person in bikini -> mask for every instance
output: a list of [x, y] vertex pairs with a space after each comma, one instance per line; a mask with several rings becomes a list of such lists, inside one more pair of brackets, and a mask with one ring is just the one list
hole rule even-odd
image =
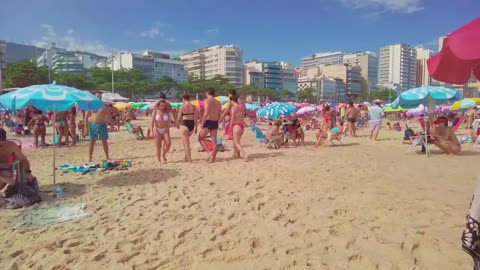
[[270, 141], [274, 141], [277, 148], [280, 148], [282, 144], [283, 139], [283, 135], [281, 130], [280, 128], [282, 125], [282, 121], [280, 120], [276, 120], [269, 130], [266, 135], [267, 140], [270, 142]]
[[190, 142], [190, 138], [193, 133], [197, 134], [197, 124], [198, 114], [197, 110], [194, 105], [190, 104], [190, 98], [188, 94], [184, 94], [182, 100], [183, 100], [183, 104], [179, 109], [176, 125], [177, 129], [180, 129], [183, 137], [183, 142], [185, 153], [185, 161], [192, 163], [191, 151]]
[[443, 151], [448, 155], [457, 155], [461, 150], [461, 145], [453, 131], [451, 127], [448, 127], [448, 119], [445, 117], [438, 117], [433, 123], [433, 130], [431, 134], [431, 142], [436, 146]]
[[348, 107], [345, 114], [345, 118], [347, 121], [347, 126], [350, 132], [350, 135], [356, 137], [356, 123], [358, 119], [359, 113], [359, 112], [354, 106], [353, 101], [350, 101], [348, 105]]
[[207, 135], [210, 134], [210, 138], [212, 143], [213, 148], [211, 153], [207, 159], [208, 162], [215, 162], [216, 157], [217, 153], [217, 137], [218, 125], [221, 114], [221, 104], [214, 97], [215, 93], [214, 89], [210, 88], [206, 92], [207, 97], [204, 101], [204, 105], [205, 109], [202, 119], [202, 128], [199, 134], [199, 141], [203, 148], [208, 152], [206, 140]]
[[160, 100], [162, 101], [157, 102], [151, 117], [151, 125], [150, 127], [152, 131], [156, 148], [156, 154], [157, 162], [161, 163], [163, 158], [163, 162], [167, 163], [166, 155], [168, 151], [167, 145], [171, 144], [170, 143], [170, 136], [169, 129], [171, 121], [170, 115], [167, 111], [167, 102], [164, 100]]
[[[88, 128], [88, 135], [90, 140], [89, 153], [89, 162], [92, 162], [92, 158], [95, 145], [97, 140], [101, 140], [106, 159], [110, 160], [109, 154], [109, 150], [107, 140], [109, 139], [108, 132], [108, 123], [112, 123], [110, 107], [106, 106], [101, 109], [97, 111], [88, 111], [85, 116], [85, 127]], [[101, 99], [101, 91], [96, 93], [97, 98]]]
[[230, 104], [232, 104], [231, 109], [230, 115], [231, 121], [229, 126], [230, 126], [233, 133], [234, 151], [233, 158], [241, 158], [242, 154], [245, 161], [248, 161], [248, 155], [245, 150], [241, 143], [241, 139], [243, 134], [245, 130], [245, 126], [244, 119], [247, 113], [247, 111], [242, 99], [237, 96], [238, 95], [233, 95], [230, 99]]
[[58, 146], [62, 146], [62, 138], [66, 138], [64, 142], [67, 146], [69, 143], [69, 134], [68, 115], [68, 111], [60, 111], [62, 112], [58, 112], [54, 115], [55, 117], [55, 124], [58, 135]]
[[330, 130], [332, 127], [332, 121], [333, 113], [329, 105], [325, 105], [323, 108], [322, 115], [323, 125], [323, 129], [326, 130]]
[[28, 124], [29, 126], [33, 126], [33, 131], [34, 143], [35, 147], [38, 147], [38, 138], [41, 137], [41, 142], [43, 147], [44, 146], [46, 145], [45, 139], [46, 135], [46, 125], [49, 121], [49, 119], [44, 115], [43, 115], [41, 110], [36, 109], [36, 110], [33, 117]]

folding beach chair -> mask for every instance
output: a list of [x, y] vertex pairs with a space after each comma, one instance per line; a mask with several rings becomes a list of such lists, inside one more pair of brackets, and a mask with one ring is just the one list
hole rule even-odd
[[[420, 118], [419, 121], [421, 128], [422, 126], [423, 131], [415, 136], [411, 137], [410, 136], [411, 143], [412, 141], [411, 146], [407, 149], [407, 153], [409, 152], [413, 152], [416, 150], [416, 146], [422, 146], [422, 149], [426, 149], [426, 154], [430, 156], [430, 150], [428, 146], [427, 147], [428, 141], [428, 129], [426, 124], [423, 118]], [[425, 132], [427, 132], [427, 140], [425, 137]]]
[[453, 132], [457, 132], [460, 126], [464, 123], [465, 119], [465, 117], [464, 119], [463, 117], [459, 119], [453, 128], [452, 127]]
[[139, 132], [134, 130], [133, 125], [132, 126], [131, 122], [126, 122], [125, 125], [127, 129], [128, 133], [135, 135], [137, 140], [143, 140], [142, 135], [141, 137], [141, 133], [140, 135]]
[[256, 135], [256, 137], [259, 141], [261, 144], [265, 144], [267, 149], [271, 149], [272, 148], [276, 149], [279, 148], [279, 147], [275, 141], [269, 141], [261, 130], [259, 126], [257, 125], [252, 125], [251, 127], [252, 131], [254, 131]]
[[361, 131], [362, 135], [364, 135], [364, 133], [366, 126], [367, 122], [365, 118], [363, 117], [359, 117], [356, 124], [357, 131]]

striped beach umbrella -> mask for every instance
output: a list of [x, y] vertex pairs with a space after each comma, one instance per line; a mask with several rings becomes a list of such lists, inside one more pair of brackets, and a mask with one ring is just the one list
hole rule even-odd
[[392, 108], [398, 108], [400, 105], [404, 108], [417, 108], [420, 104], [426, 105], [433, 104], [433, 105], [456, 101], [463, 99], [463, 94], [453, 89], [440, 87], [429, 86], [420, 87], [408, 90], [400, 94], [397, 98], [392, 104]]
[[298, 107], [294, 105], [290, 104], [282, 103], [273, 103], [267, 105], [260, 109], [257, 113], [258, 116], [270, 119], [275, 119], [283, 117], [287, 117], [293, 115], [297, 109]]
[[465, 98], [453, 104], [450, 109], [452, 110], [456, 110], [467, 109], [480, 104], [480, 98]]

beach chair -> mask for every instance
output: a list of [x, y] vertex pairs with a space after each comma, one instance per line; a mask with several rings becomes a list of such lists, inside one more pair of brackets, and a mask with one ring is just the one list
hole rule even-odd
[[256, 135], [256, 137], [261, 144], [265, 144], [267, 149], [271, 149], [272, 148], [276, 149], [279, 148], [275, 141], [269, 141], [266, 137], [264, 133], [263, 133], [258, 125], [252, 125], [251, 127], [252, 131], [254, 131]]
[[366, 122], [367, 122], [365, 118], [363, 117], [359, 117], [356, 124], [357, 131], [359, 131], [364, 135], [365, 128], [366, 126]]

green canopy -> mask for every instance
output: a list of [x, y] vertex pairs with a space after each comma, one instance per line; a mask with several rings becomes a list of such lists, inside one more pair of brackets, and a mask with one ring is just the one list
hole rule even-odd
[[395, 109], [392, 107], [388, 107], [384, 108], [384, 112], [395, 112], [406, 111], [409, 109], [405, 109], [400, 106], [396, 109]]

